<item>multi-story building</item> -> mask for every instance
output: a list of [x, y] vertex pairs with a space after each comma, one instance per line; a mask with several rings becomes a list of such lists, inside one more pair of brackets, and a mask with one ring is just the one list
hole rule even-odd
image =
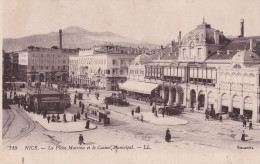
[[28, 49], [28, 56], [27, 77], [27, 81], [35, 82], [33, 81], [47, 82], [68, 81], [69, 73], [69, 56], [72, 55], [77, 55], [77, 50], [56, 49], [52, 48], [51, 49], [45, 48], [34, 48], [32, 49]]
[[76, 84], [85, 84], [89, 85], [91, 84], [91, 80], [89, 77], [89, 68], [92, 64], [92, 57], [94, 53], [94, 49], [80, 49], [79, 54], [80, 55], [74, 56], [70, 56], [69, 61], [69, 75], [71, 83]]
[[27, 79], [27, 74], [28, 58], [28, 51], [26, 50], [24, 50], [17, 53], [19, 54], [18, 58], [18, 71], [19, 69], [18, 80], [21, 81], [25, 81], [26, 83]]
[[128, 67], [137, 55], [140, 52], [136, 49], [127, 47], [118, 46], [109, 44], [111, 45], [104, 45], [96, 47], [92, 49], [85, 49], [79, 51], [79, 55], [74, 57], [70, 57], [70, 79], [72, 83], [77, 84], [86, 84], [90, 86], [94, 86], [106, 89], [107, 90], [114, 90], [118, 88], [118, 83], [122, 83], [126, 81], [128, 72]]
[[146, 54], [140, 54], [142, 55], [138, 55], [133, 61], [131, 65], [129, 65], [128, 74], [128, 79], [126, 80], [133, 81], [144, 81], [145, 79], [145, 64], [151, 63], [152, 61], [151, 56]]
[[[244, 21], [241, 19], [241, 35], [237, 38], [231, 39], [227, 39], [222, 32], [213, 28], [203, 20], [203, 23], [182, 38], [180, 32], [178, 43], [172, 43], [172, 52], [164, 54], [162, 53], [157, 54], [158, 59], [151, 64], [146, 64], [145, 78], [156, 81], [159, 85], [160, 95], [169, 105], [174, 104], [181, 104], [190, 107], [194, 107], [198, 110], [214, 109], [218, 112], [224, 114], [230, 112], [246, 116], [256, 122], [260, 122], [260, 98], [259, 94], [260, 88], [260, 36], [250, 37], [244, 37]], [[172, 60], [162, 60], [163, 58], [173, 56]]]

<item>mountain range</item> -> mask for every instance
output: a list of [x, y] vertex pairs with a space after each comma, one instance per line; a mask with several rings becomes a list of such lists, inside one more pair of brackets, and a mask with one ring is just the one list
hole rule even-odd
[[[141, 41], [133, 39], [128, 38], [111, 32], [92, 32], [82, 28], [76, 26], [72, 26], [67, 28], [62, 31], [62, 48], [89, 48], [95, 45], [99, 45], [107, 43], [117, 44], [119, 45], [137, 47], [153, 47], [159, 45], [149, 43], [145, 41]], [[3, 38], [3, 50], [8, 51], [15, 51], [24, 49], [31, 45], [33, 46], [49, 48], [53, 46], [59, 46], [59, 31], [55, 32], [51, 32], [46, 34], [37, 34], [19, 38]]]

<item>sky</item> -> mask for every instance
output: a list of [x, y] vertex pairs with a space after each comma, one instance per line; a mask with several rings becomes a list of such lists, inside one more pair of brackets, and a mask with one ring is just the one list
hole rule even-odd
[[124, 36], [138, 40], [144, 40], [153, 43], [159, 44], [168, 43], [172, 40], [177, 40], [178, 34], [181, 30], [183, 35], [196, 28], [197, 25], [201, 24], [204, 16], [206, 22], [210, 24], [212, 28], [218, 29], [224, 32], [224, 35], [231, 35], [238, 36], [240, 33], [240, 19], [245, 19], [245, 36], [260, 35], [260, 0], [2, 0], [2, 32], [4, 38], [17, 38], [35, 34], [43, 34], [56, 31], [72, 26], [78, 26], [93, 32], [98, 32], [109, 31]]

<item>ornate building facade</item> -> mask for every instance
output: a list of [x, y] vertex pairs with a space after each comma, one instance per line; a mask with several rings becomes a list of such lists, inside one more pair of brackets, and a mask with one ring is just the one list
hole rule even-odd
[[[145, 70], [145, 78], [150, 80], [153, 79], [157, 81], [159, 85], [160, 95], [169, 105], [174, 104], [181, 104], [187, 107], [193, 107], [197, 110], [215, 109], [217, 112], [225, 114], [229, 112], [235, 113], [249, 117], [255, 122], [260, 122], [260, 98], [259, 94], [260, 78], [260, 37], [244, 37], [244, 31], [242, 30], [239, 38], [227, 39], [222, 32], [213, 28], [203, 20], [203, 23], [182, 38], [180, 33], [177, 43], [172, 42], [172, 51], [165, 54], [162, 53], [158, 54], [158, 60], [154, 60], [152, 64], [147, 64]], [[172, 56], [171, 60], [161, 60], [167, 56]], [[241, 30], [244, 29], [244, 21], [241, 19]]]

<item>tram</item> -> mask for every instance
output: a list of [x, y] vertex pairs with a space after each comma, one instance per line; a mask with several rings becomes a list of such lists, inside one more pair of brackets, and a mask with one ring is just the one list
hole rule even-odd
[[110, 123], [110, 119], [109, 114], [110, 116], [110, 111], [107, 110], [106, 111], [104, 107], [102, 108], [97, 105], [91, 104], [90, 103], [88, 107], [85, 108], [87, 108], [88, 118], [92, 120], [94, 122], [98, 122], [104, 125], [109, 125]]

